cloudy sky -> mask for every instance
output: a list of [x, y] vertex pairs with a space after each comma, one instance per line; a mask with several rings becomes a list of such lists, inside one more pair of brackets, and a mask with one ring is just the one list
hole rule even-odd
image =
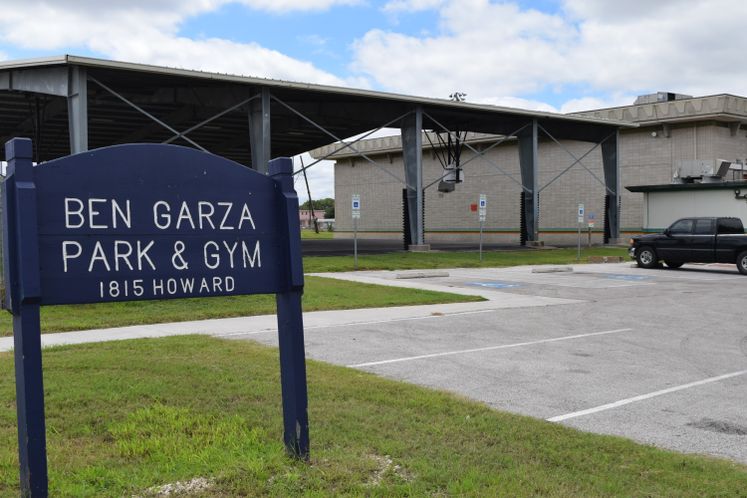
[[[444, 98], [456, 90], [466, 93], [468, 101], [564, 112], [631, 103], [636, 95], [662, 90], [697, 95], [724, 93], [747, 94], [746, 36], [747, 3], [743, 0], [539, 0], [512, 2], [480, 0], [108, 0], [0, 0], [0, 61], [65, 53], [194, 69], [348, 86]], [[330, 167], [313, 168], [312, 193], [316, 196], [332, 195]]]

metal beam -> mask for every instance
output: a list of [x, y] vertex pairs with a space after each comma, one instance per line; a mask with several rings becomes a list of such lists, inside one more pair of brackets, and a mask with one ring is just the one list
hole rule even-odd
[[17, 70], [0, 73], [0, 90], [10, 90], [33, 93], [64, 97], [68, 97], [69, 80], [68, 69], [64, 67], [53, 67], [51, 68], [40, 68], [21, 70]]
[[356, 153], [362, 158], [381, 170], [386, 174], [395, 179], [401, 183], [406, 184], [408, 183], [400, 178], [359, 150], [352, 144], [356, 142], [346, 142], [341, 138], [302, 113], [292, 107], [288, 104], [273, 95], [272, 94], [272, 99], [291, 112], [343, 145], [343, 148], [351, 150]]
[[92, 77], [89, 79], [105, 90], [128, 105], [152, 120], [173, 133], [182, 137], [183, 139], [204, 152], [209, 152], [205, 148], [188, 137], [183, 135], [177, 130], [152, 114], [125, 97], [100, 81]]
[[345, 142], [339, 147], [326, 154], [322, 157], [294, 172], [293, 175], [296, 175], [300, 173], [305, 173], [307, 169], [308, 169], [320, 162], [326, 160], [331, 156], [365, 139], [371, 135], [391, 125], [396, 122], [400, 121], [412, 111], [408, 111], [408, 112], [397, 117], [391, 120], [375, 129], [373, 129], [355, 139], [355, 140], [349, 142]]
[[[571, 167], [578, 163], [582, 167], [594, 178], [601, 184], [599, 185], [605, 186], [605, 182], [600, 179], [596, 174], [585, 165], [583, 163], [580, 158], [570, 151], [568, 147], [565, 146], [558, 140], [546, 129], [540, 125], [539, 129], [544, 132], [546, 136], [550, 138], [553, 142], [570, 156], [574, 159], [574, 161], [571, 166]], [[588, 154], [588, 153], [592, 151], [588, 151], [584, 156]], [[563, 173], [569, 169], [569, 166]], [[595, 146], [590, 150], [594, 150]]]
[[536, 119], [533, 119], [530, 127], [523, 128], [518, 134], [518, 148], [521, 177], [524, 194], [524, 206], [527, 236], [527, 241], [537, 241], [539, 237], [539, 190], [538, 186], [539, 176], [538, 143], [538, 124]]
[[[506, 171], [493, 161], [488, 158], [484, 153], [479, 151], [467, 142], [464, 142], [463, 145], [470, 150], [477, 156], [478, 156], [494, 168], [510, 179], [518, 185], [524, 188], [521, 182], [512, 175]], [[452, 137], [456, 138], [457, 136], [444, 125], [429, 114], [424, 112], [423, 114], [430, 120]], [[471, 157], [469, 161], [473, 160]]]
[[256, 94], [257, 98], [250, 103], [249, 114], [249, 126], [251, 157], [251, 168], [263, 174], [268, 174], [268, 164], [271, 158], [271, 102], [269, 88], [262, 88]]
[[69, 82], [67, 99], [68, 107], [68, 121], [70, 145], [70, 152], [73, 154], [88, 151], [88, 99], [87, 78], [86, 69], [79, 66], [73, 66], [69, 68]]
[[423, 208], [423, 182], [422, 159], [422, 130], [423, 114], [422, 107], [417, 107], [414, 112], [404, 118], [402, 122], [401, 129], [403, 152], [403, 158], [407, 188], [407, 200], [412, 238], [411, 244], [424, 246]]
[[602, 158], [606, 189], [610, 197], [610, 201], [607, 206], [607, 210], [606, 214], [609, 225], [610, 233], [610, 243], [615, 243], [619, 241], [620, 235], [620, 192], [621, 180], [619, 160], [619, 130], [601, 142]]

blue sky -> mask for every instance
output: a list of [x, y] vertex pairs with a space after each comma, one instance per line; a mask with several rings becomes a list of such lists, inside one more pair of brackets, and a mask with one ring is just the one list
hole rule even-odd
[[745, 0], [689, 0], [685, 9], [681, 0], [625, 0], [539, 0], [511, 2], [492, 0], [110, 0], [4, 0], [0, 24], [0, 60], [62, 54], [66, 53], [184, 68], [371, 89], [444, 98], [456, 90], [467, 93], [467, 101], [559, 112], [570, 112], [631, 103], [638, 94], [667, 91], [696, 95], [727, 93], [745, 95], [747, 37], [740, 36], [747, 13]]

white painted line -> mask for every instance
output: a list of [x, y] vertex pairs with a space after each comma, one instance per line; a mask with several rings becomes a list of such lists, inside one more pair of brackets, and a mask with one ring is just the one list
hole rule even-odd
[[567, 336], [519, 343], [471, 349], [429, 354], [378, 361], [349, 365], [350, 368], [356, 368], [380, 365], [409, 361], [447, 356], [461, 354], [513, 348], [575, 339], [597, 336], [619, 333], [634, 330], [630, 328], [620, 329]]
[[[497, 311], [501, 311], [506, 308], [499, 308], [495, 309], [490, 309], [469, 311], [438, 314], [434, 314], [426, 316], [412, 317], [382, 320], [359, 322], [349, 322], [336, 324], [312, 326], [304, 327], [304, 331], [309, 330], [343, 327], [389, 323], [449, 317], [485, 313]], [[214, 334], [213, 337], [227, 337], [249, 335], [255, 335], [264, 333], [277, 332], [277, 328], [269, 328], [257, 331], [235, 332], [220, 334]]]
[[747, 374], [747, 370], [742, 370], [685, 384], [641, 395], [594, 407], [588, 409], [548, 418], [547, 421], [554, 422], [558, 422], [607, 410], [644, 400], [702, 385], [715, 382], [742, 375]]

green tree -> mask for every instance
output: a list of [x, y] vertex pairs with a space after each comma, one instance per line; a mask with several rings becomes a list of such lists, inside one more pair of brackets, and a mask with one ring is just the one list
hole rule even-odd
[[[324, 218], [329, 219], [334, 218], [334, 198], [324, 198], [322, 199], [314, 199], [312, 203], [315, 210], [325, 210]], [[308, 200], [298, 207], [302, 210], [309, 210], [309, 204]]]

